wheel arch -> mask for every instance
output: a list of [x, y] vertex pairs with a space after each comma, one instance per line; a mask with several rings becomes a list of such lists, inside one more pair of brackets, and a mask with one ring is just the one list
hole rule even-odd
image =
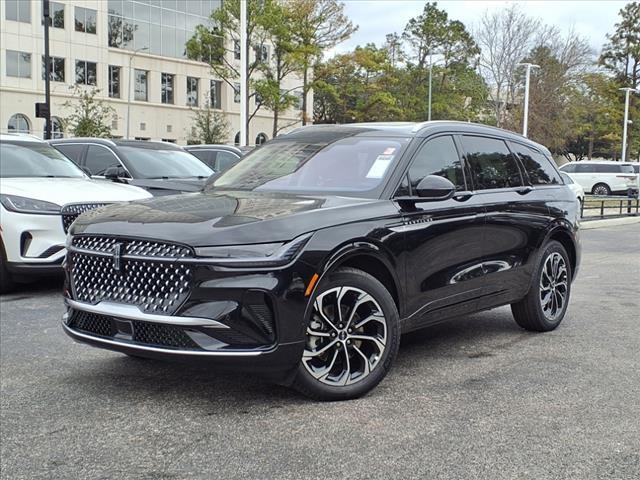
[[395, 268], [392, 261], [387, 258], [381, 247], [373, 243], [365, 241], [359, 241], [344, 245], [333, 252], [324, 263], [321, 269], [318, 270], [319, 277], [311, 293], [312, 297], [315, 293], [317, 287], [327, 275], [339, 268], [344, 267], [349, 267], [358, 269], [371, 275], [379, 281], [388, 289], [401, 316], [403, 303], [401, 296], [401, 292]]
[[543, 245], [551, 241], [558, 241], [566, 250], [569, 257], [572, 275], [572, 281], [577, 268], [578, 254], [577, 247], [572, 233], [564, 226], [558, 225], [548, 233]]

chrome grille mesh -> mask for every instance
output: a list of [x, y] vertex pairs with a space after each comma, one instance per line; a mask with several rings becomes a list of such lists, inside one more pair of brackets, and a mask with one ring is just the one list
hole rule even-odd
[[[83, 252], [71, 252], [69, 257], [71, 268], [71, 283], [75, 297], [78, 301], [94, 304], [104, 301], [135, 305], [147, 313], [172, 314], [189, 296], [192, 278], [192, 267], [175, 262], [155, 261], [154, 257], [159, 259], [192, 257], [192, 252], [188, 247], [158, 242], [148, 242], [136, 240], [126, 240], [110, 237], [88, 237], [73, 237], [72, 245], [77, 248], [82, 248]], [[118, 245], [124, 256], [120, 262], [120, 268], [116, 270], [113, 253]], [[127, 259], [127, 255], [143, 255], [153, 258], [147, 259]], [[84, 251], [97, 252], [92, 254]]]
[[110, 203], [88, 203], [84, 204], [71, 204], [63, 206], [61, 210], [63, 228], [65, 233], [67, 233], [71, 225], [76, 219], [79, 215], [88, 211], [104, 206], [108, 205]]

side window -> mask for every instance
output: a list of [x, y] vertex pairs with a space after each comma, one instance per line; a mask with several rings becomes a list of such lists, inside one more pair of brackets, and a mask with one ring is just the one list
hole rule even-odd
[[225, 170], [233, 165], [239, 161], [238, 157], [232, 153], [225, 151], [218, 151], [217, 154], [216, 169], [213, 169], [217, 172]]
[[465, 190], [465, 185], [461, 162], [452, 137], [448, 135], [429, 140], [420, 148], [414, 158], [408, 174], [412, 189], [415, 189], [423, 178], [429, 175], [436, 175], [444, 177], [448, 179], [455, 185], [457, 190]]
[[522, 186], [523, 182], [518, 166], [504, 142], [498, 139], [474, 136], [462, 136], [462, 142], [466, 153], [466, 157], [474, 182], [474, 188], [478, 190], [493, 189]]
[[540, 153], [526, 146], [516, 143], [511, 143], [512, 149], [519, 157], [528, 175], [532, 185], [536, 185], [557, 184], [561, 183], [558, 174], [551, 164], [547, 157]]
[[574, 173], [576, 170], [576, 165], [574, 164], [570, 164], [568, 165], [564, 165], [561, 170], [563, 172], [570, 173]]
[[188, 152], [195, 156], [204, 163], [208, 166], [213, 169], [215, 162], [215, 152], [208, 150], [193, 150]]
[[113, 153], [107, 148], [94, 145], [89, 145], [86, 157], [85, 165], [92, 175], [104, 175], [106, 169], [113, 166], [119, 166], [120, 163]]
[[57, 150], [61, 152], [67, 157], [72, 160], [79, 165], [85, 145], [79, 144], [59, 144], [54, 146]]
[[594, 165], [590, 164], [579, 164], [575, 166], [575, 173], [594, 173], [595, 171]]
[[621, 173], [621, 166], [619, 165], [603, 164], [597, 164], [595, 165], [594, 165], [596, 174], [597, 173]]

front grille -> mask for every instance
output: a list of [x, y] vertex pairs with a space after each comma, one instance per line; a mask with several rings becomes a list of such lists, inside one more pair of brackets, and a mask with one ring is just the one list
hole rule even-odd
[[[83, 250], [82, 252], [71, 252], [69, 256], [71, 268], [71, 284], [75, 298], [79, 301], [94, 304], [104, 301], [108, 301], [139, 306], [144, 312], [169, 315], [174, 313], [190, 294], [192, 279], [192, 268], [188, 265], [172, 262], [161, 261], [170, 258], [183, 258], [193, 256], [192, 251], [184, 246], [159, 242], [150, 242], [103, 237], [82, 236], [73, 238], [72, 245]], [[128, 255], [144, 255], [152, 258], [146, 259], [127, 258]], [[120, 250], [120, 257], [115, 251]]]
[[104, 206], [108, 205], [108, 203], [88, 203], [84, 204], [71, 204], [63, 206], [61, 210], [63, 228], [65, 233], [67, 233], [71, 225], [76, 219], [79, 215], [88, 211]]
[[133, 321], [133, 340], [138, 343], [142, 343], [152, 345], [156, 345], [172, 347], [176, 348], [189, 349], [199, 348], [197, 344], [181, 329], [170, 325], [166, 325], [136, 321]]
[[[145, 345], [185, 349], [191, 350], [200, 348], [185, 331], [178, 327], [167, 325], [137, 321], [118, 320], [122, 323], [131, 324], [131, 329], [127, 329], [126, 333], [131, 335], [131, 339], [136, 343]], [[118, 332], [115, 319], [109, 316], [73, 310], [68, 324], [70, 328], [101, 337], [114, 337]]]
[[112, 318], [106, 316], [80, 311], [75, 311], [72, 316], [68, 326], [89, 333], [105, 337], [111, 337], [115, 335], [116, 331], [113, 326]]

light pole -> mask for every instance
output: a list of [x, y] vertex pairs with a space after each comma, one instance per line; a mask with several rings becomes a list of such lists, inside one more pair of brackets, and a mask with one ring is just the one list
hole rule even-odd
[[630, 93], [633, 92], [635, 93], [639, 91], [636, 88], [626, 87], [618, 89], [625, 92], [625, 104], [624, 117], [623, 130], [622, 149], [622, 153], [621, 160], [626, 162], [627, 135], [627, 132], [629, 120], [628, 118], [629, 110], [629, 101]]
[[129, 57], [129, 70], [128, 68], [129, 80], [128, 96], [127, 105], [127, 110], [126, 133], [126, 140], [130, 139], [130, 114], [131, 98], [131, 94], [133, 87], [132, 62], [134, 58], [138, 52], [148, 50], [148, 47], [143, 47], [133, 51], [133, 52]]
[[526, 66], [525, 89], [524, 108], [523, 131], [523, 136], [527, 137], [528, 125], [529, 90], [530, 82], [530, 72], [532, 68], [540, 68], [540, 66], [535, 64], [529, 63], [519, 63], [518, 66]]
[[247, 68], [248, 55], [247, 34], [247, 0], [240, 0], [240, 75], [240, 139], [239, 146], [247, 146], [247, 129], [248, 109]]
[[[428, 93], [428, 121], [431, 121], [432, 99], [432, 72], [434, 63], [436, 63], [439, 61], [433, 62], [432, 59], [432, 53], [430, 53], [429, 56], [429, 70]], [[440, 52], [436, 52], [437, 55]]]

